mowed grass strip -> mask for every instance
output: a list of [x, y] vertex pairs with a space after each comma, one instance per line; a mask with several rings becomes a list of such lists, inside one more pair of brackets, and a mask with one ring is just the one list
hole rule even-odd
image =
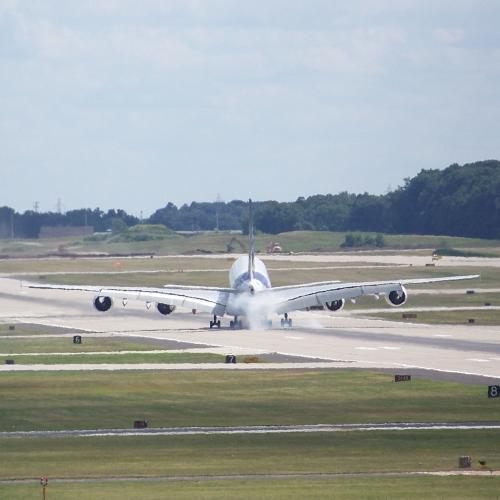
[[[402, 319], [402, 314], [390, 313], [367, 313], [370, 317], [386, 319], [387, 320], [406, 321], [412, 323], [433, 324], [470, 325], [472, 334], [475, 325], [492, 325], [490, 326], [500, 325], [500, 311], [494, 309], [490, 310], [470, 310], [462, 311], [458, 310], [450, 311], [420, 311], [416, 312], [417, 318]], [[470, 324], [469, 319], [474, 319], [473, 324]]]
[[[500, 268], [486, 267], [399, 267], [379, 266], [374, 268], [370, 267], [326, 269], [322, 268], [302, 269], [275, 269], [269, 273], [273, 286], [293, 285], [302, 283], [335, 280], [346, 282], [397, 280], [405, 278], [431, 278], [449, 276], [480, 274], [482, 278], [469, 281], [454, 281], [441, 283], [417, 285], [422, 288], [448, 289], [470, 287], [497, 287], [500, 280]], [[228, 277], [226, 272], [215, 272], [199, 270], [192, 272], [164, 273], [166, 272], [152, 273], [133, 272], [125, 274], [112, 274], [78, 273], [53, 276], [41, 274], [33, 277], [33, 281], [49, 283], [111, 286], [140, 286], [161, 287], [167, 284], [219, 286], [228, 286]], [[207, 258], [207, 266], [211, 262]], [[227, 268], [229, 272], [230, 262]]]
[[499, 413], [499, 400], [488, 400], [485, 386], [415, 379], [408, 383], [395, 383], [393, 376], [387, 374], [352, 370], [212, 371], [193, 370], [189, 371], [150, 372], [146, 371], [86, 372], [5, 372], [0, 374], [0, 393], [2, 397], [0, 408], [0, 431], [117, 428], [128, 428], [134, 419], [147, 419], [152, 427], [188, 426], [211, 426], [385, 422], [497, 421]]
[[39, 364], [117, 364], [160, 363], [166, 364], [179, 363], [224, 363], [224, 356], [216, 354], [206, 353], [145, 353], [101, 354], [93, 354], [55, 355], [41, 355], [37, 356], [29, 355], [19, 355], [9, 356], [9, 359], [13, 359], [16, 364], [26, 365]]
[[242, 435], [162, 436], [150, 436], [67, 438], [0, 438], [0, 478], [61, 477], [135, 477], [258, 474], [288, 474], [370, 472], [426, 471], [457, 470], [459, 455], [471, 455], [475, 469], [479, 468], [478, 460], [483, 460], [493, 469], [500, 467], [499, 431], [484, 430], [409, 431], [270, 434]]
[[424, 307], [483, 307], [487, 303], [493, 306], [500, 306], [500, 293], [476, 293], [472, 294], [460, 293], [447, 293], [445, 292], [437, 294], [412, 294], [410, 289], [408, 301], [398, 309], [391, 306], [384, 300], [375, 302], [371, 296], [360, 297], [356, 302], [356, 304], [346, 303], [345, 308], [354, 312], [359, 311], [364, 308], [385, 308], [397, 315], [406, 310], [404, 309], [410, 309]]
[[87, 337], [83, 334], [79, 333], [82, 338], [82, 344], [73, 344], [73, 337], [51, 338], [27, 338], [17, 339], [0, 337], [0, 353], [36, 353], [69, 352], [78, 353], [82, 352], [113, 351], [121, 351], [142, 350], [146, 351], [154, 349], [161, 349], [157, 343], [150, 342], [146, 339], [137, 342], [115, 338], [111, 338]]
[[[313, 479], [239, 480], [226, 481], [180, 482], [174, 481], [149, 483], [139, 482], [87, 484], [58, 484], [51, 486], [50, 491], [60, 499], [71, 499], [76, 498], [97, 500], [101, 499], [118, 500], [125, 498], [141, 498], [142, 500], [203, 498], [207, 500], [224, 498], [275, 499], [309, 498], [318, 499], [346, 499], [361, 498], [369, 500], [406, 499], [437, 499], [452, 498], [456, 500], [469, 499], [487, 499], [496, 498], [500, 482], [499, 478], [447, 477], [364, 478]], [[8, 498], [15, 500], [35, 497], [37, 486], [0, 487], [0, 494], [5, 491]]]
[[[74, 483], [61, 483], [49, 482], [47, 489], [47, 497], [62, 500], [72, 500], [76, 498], [83, 500], [122, 500], [126, 498], [139, 498], [143, 500], [173, 499], [180, 500], [191, 500], [196, 497], [208, 500], [231, 499], [235, 498], [260, 499], [264, 498], [280, 500], [302, 498], [327, 499], [334, 498], [338, 500], [361, 498], [368, 500], [406, 499], [411, 500], [451, 498], [455, 500], [470, 499], [488, 499], [497, 498], [500, 487], [500, 477], [435, 477], [431, 476], [411, 477], [362, 477], [320, 478], [283, 478], [273, 479], [186, 481], [157, 481], [151, 482], [141, 481]], [[37, 498], [41, 490], [40, 486], [36, 480], [29, 484], [16, 484], [0, 485], [0, 498], [7, 498], [11, 500], [24, 500], [28, 498]]]

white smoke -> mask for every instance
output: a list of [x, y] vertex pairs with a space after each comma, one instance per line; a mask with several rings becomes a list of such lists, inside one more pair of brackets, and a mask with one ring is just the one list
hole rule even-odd
[[250, 330], [259, 330], [266, 326], [266, 320], [275, 319], [276, 309], [275, 305], [270, 294], [269, 293], [254, 293], [256, 294], [244, 293], [238, 294], [234, 299], [234, 305], [238, 310], [242, 311], [242, 315], [246, 317], [246, 321]]

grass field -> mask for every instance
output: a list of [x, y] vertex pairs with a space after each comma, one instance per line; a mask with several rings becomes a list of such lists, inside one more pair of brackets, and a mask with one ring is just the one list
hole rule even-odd
[[438, 324], [448, 324], [450, 325], [469, 324], [469, 319], [474, 319], [474, 324], [470, 324], [472, 334], [475, 325], [483, 325], [494, 326], [500, 324], [500, 310], [470, 310], [468, 311], [437, 311], [417, 312], [417, 317], [405, 320], [403, 320], [401, 314], [391, 313], [369, 313], [369, 317], [380, 318], [390, 320], [403, 321], [407, 321], [411, 323]]
[[179, 363], [224, 363], [224, 356], [216, 354], [204, 353], [151, 353], [145, 352], [143, 353], [105, 354], [99, 354], [51, 355], [9, 355], [8, 358], [14, 360], [16, 365], [52, 364], [125, 364], [160, 363], [164, 364]]
[[[404, 268], [380, 266], [376, 268], [330, 269], [326, 267], [318, 269], [298, 269], [276, 270], [270, 272], [270, 277], [274, 286], [281, 286], [320, 281], [337, 280], [348, 282], [383, 280], [391, 280], [405, 278], [419, 278], [449, 276], [457, 276], [465, 274], [480, 274], [482, 278], [466, 282], [450, 282], [423, 285], [419, 287], [448, 289], [468, 287], [498, 287], [500, 282], [500, 268], [477, 268], [471, 267], [466, 269], [453, 267], [437, 268], [408, 267]], [[221, 286], [228, 286], [228, 272], [194, 271], [188, 272], [166, 273], [162, 272], [150, 273], [133, 272], [125, 274], [95, 274], [91, 273], [79, 274], [68, 274], [55, 276], [42, 274], [30, 280], [48, 283], [93, 285], [138, 286], [162, 286], [166, 284]]]
[[[368, 500], [419, 500], [424, 499], [436, 500], [448, 499], [461, 500], [496, 499], [500, 488], [500, 479], [496, 477], [360, 477], [338, 478], [309, 478], [297, 479], [293, 478], [208, 481], [157, 481], [153, 482], [133, 481], [114, 483], [95, 482], [91, 483], [49, 483], [46, 497], [61, 500], [72, 500], [76, 498], [83, 500], [120, 500], [127, 498], [146, 500], [168, 499], [189, 500], [196, 498], [212, 500], [242, 498], [255, 499], [272, 498], [277, 500], [303, 498], [318, 499], [342, 499], [362, 498]], [[0, 485], [0, 497], [12, 500], [24, 500], [28, 498], [38, 498], [40, 487], [34, 480], [32, 484], [10, 485]]]
[[[94, 241], [87, 239], [70, 238], [37, 240], [3, 240], [0, 245], [0, 254], [14, 256], [28, 256], [57, 253], [62, 244], [68, 252], [98, 252], [124, 254], [131, 253], [138, 253], [163, 255], [201, 252], [226, 253], [228, 244], [234, 235], [224, 232], [212, 232], [186, 236], [173, 233], [160, 240], [137, 242], [120, 242], [112, 237], [104, 241]], [[329, 252], [343, 250], [340, 246], [344, 241], [346, 232], [330, 232], [296, 231], [276, 235], [256, 234], [256, 249], [262, 253], [271, 241], [278, 241], [286, 252]], [[441, 236], [409, 235], [384, 235], [386, 247], [395, 249], [418, 248], [437, 248], [482, 249], [487, 248], [489, 252], [497, 253], [494, 247], [500, 247], [499, 240], [488, 240]], [[246, 247], [246, 236], [236, 235], [237, 239]], [[235, 245], [236, 251], [242, 251], [241, 246]], [[373, 235], [375, 233], [359, 233]]]
[[[408, 286], [408, 292], [409, 296], [408, 300], [403, 306], [396, 308], [390, 305], [384, 300], [376, 301], [372, 296], [359, 297], [354, 305], [348, 301], [345, 305], [345, 309], [353, 312], [367, 308], [387, 308], [389, 312], [394, 313], [397, 317], [402, 312], [409, 308], [426, 307], [483, 307], [487, 302], [492, 306], [500, 306], [500, 293], [494, 292], [469, 294], [463, 293], [455, 293], [451, 290], [447, 289], [438, 295], [422, 293], [414, 294]], [[451, 293], [445, 293], [449, 290]]]
[[485, 386], [423, 380], [414, 380], [409, 384], [395, 384], [392, 375], [352, 370], [323, 371], [237, 372], [203, 372], [194, 370], [183, 372], [111, 372], [3, 372], [0, 377], [0, 392], [2, 399], [0, 410], [0, 431], [114, 428], [128, 428], [134, 419], [146, 418], [152, 427], [177, 426], [206, 426], [292, 424], [308, 424], [382, 422], [490, 421], [498, 419], [499, 410], [498, 401], [487, 399]]
[[141, 350], [145, 351], [158, 348], [157, 344], [147, 342], [147, 338], [141, 341], [124, 340], [115, 338], [106, 338], [92, 337], [83, 335], [83, 339], [81, 344], [73, 344], [72, 337], [56, 338], [3, 338], [0, 334], [0, 353], [40, 353], [63, 352], [71, 352], [75, 353], [84, 352], [110, 351]]
[[230, 435], [162, 436], [35, 438], [0, 438], [0, 478], [61, 477], [152, 477], [156, 476], [262, 474], [423, 471], [457, 470], [459, 456], [470, 455], [474, 461], [474, 468], [479, 468], [478, 460], [485, 460], [493, 469], [500, 466], [499, 432], [490, 430], [467, 430], [364, 432]]
[[[70, 272], [75, 273], [82, 272], [113, 273], [117, 274], [125, 272], [156, 272], [175, 273], [192, 270], [198, 270], [227, 271], [236, 258], [228, 255], [227, 257], [213, 257], [209, 258], [184, 256], [180, 257], [172, 256], [139, 258], [70, 258], [12, 259], [0, 260], [0, 273], [63, 273]], [[331, 265], [338, 267], [349, 266], [349, 263], [338, 262], [333, 264], [291, 260], [287, 260], [287, 256], [282, 256], [279, 260], [273, 259], [267, 259], [267, 266], [270, 270], [284, 268], [324, 267]], [[266, 255], [260, 255], [261, 260], [266, 261]]]

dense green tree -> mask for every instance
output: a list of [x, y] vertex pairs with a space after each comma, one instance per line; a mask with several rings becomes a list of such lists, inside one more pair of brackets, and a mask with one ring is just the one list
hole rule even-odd
[[[386, 233], [438, 234], [490, 238], [500, 238], [500, 161], [490, 160], [460, 166], [454, 164], [443, 170], [431, 169], [422, 171], [413, 178], [405, 179], [403, 186], [385, 195], [343, 193], [300, 197], [294, 202], [263, 201], [254, 203], [256, 229], [271, 234], [296, 230], [360, 231]], [[221, 230], [232, 229], [248, 229], [248, 202], [238, 200], [228, 202], [195, 202], [178, 207], [170, 202], [153, 213], [147, 222], [155, 224], [162, 224], [174, 230], [213, 230], [217, 225]], [[97, 231], [103, 231], [111, 228], [114, 220], [120, 219], [126, 227], [138, 224], [138, 219], [122, 210], [109, 210], [105, 213], [98, 208], [73, 210], [64, 214], [27, 211], [20, 215], [8, 207], [1, 207], [0, 212], [0, 238], [11, 237], [11, 229], [13, 225], [16, 237], [37, 238], [42, 225], [92, 226]], [[346, 246], [357, 246], [357, 243], [383, 246], [383, 237], [369, 237], [369, 241], [358, 241], [355, 234], [346, 241]]]

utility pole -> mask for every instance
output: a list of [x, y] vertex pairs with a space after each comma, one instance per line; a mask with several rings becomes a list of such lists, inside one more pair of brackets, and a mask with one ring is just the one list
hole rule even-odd
[[216, 225], [215, 229], [218, 233], [219, 229], [219, 216], [220, 204], [222, 201], [222, 197], [221, 199], [220, 193], [217, 194], [216, 203]]
[[39, 201], [34, 201], [33, 206], [33, 208], [34, 212], [38, 212], [39, 208]]
[[10, 222], [11, 236], [11, 240], [14, 240], [14, 212], [12, 211], [10, 215]]

